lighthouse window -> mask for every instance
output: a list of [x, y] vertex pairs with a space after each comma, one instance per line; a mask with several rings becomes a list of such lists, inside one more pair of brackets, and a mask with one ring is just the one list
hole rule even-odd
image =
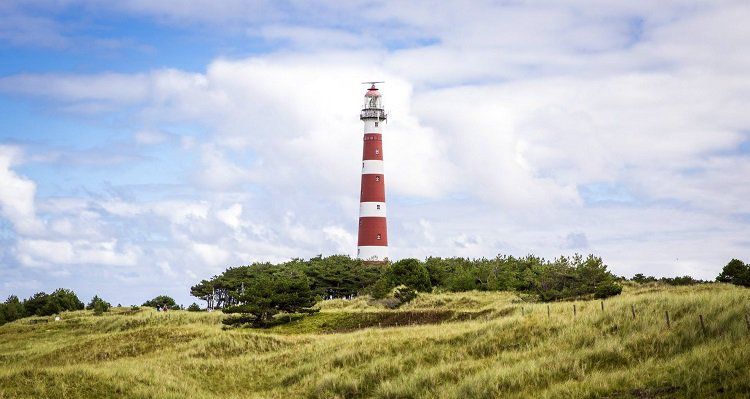
[[379, 210], [381, 209], [381, 207], [378, 203], [378, 205], [376, 205], [376, 209]]
[[375, 149], [375, 154], [378, 155], [379, 153], [379, 149]]
[[379, 182], [380, 181], [380, 177], [378, 176], [376, 176], [375, 179], [376, 182]]
[[381, 234], [377, 234], [376, 238], [377, 240], [381, 240]]
[[375, 122], [375, 127], [378, 127], [379, 123], [380, 122]]

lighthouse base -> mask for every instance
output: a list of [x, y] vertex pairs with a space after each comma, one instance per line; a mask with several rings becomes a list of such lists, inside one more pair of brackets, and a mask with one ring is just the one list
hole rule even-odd
[[388, 256], [387, 246], [358, 246], [358, 258], [366, 261], [383, 262], [387, 260]]

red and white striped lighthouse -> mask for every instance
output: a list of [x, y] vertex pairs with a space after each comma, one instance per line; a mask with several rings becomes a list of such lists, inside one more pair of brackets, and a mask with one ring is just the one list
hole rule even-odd
[[364, 105], [359, 118], [364, 122], [364, 136], [359, 218], [358, 245], [358, 258], [365, 260], [380, 262], [387, 260], [388, 255], [387, 248], [387, 230], [383, 158], [382, 139], [382, 127], [387, 117], [382, 106], [381, 95], [375, 84], [380, 82], [366, 82], [372, 84], [365, 94]]

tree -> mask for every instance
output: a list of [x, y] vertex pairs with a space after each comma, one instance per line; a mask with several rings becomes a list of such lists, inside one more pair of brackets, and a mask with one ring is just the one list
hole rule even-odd
[[47, 316], [66, 311], [84, 310], [84, 304], [80, 301], [75, 293], [71, 290], [60, 288], [49, 294], [42, 292], [35, 294], [24, 302], [24, 307], [26, 315]]
[[747, 287], [750, 287], [750, 265], [746, 264], [738, 259], [733, 259], [725, 265], [721, 273], [717, 276], [716, 280], [720, 282], [724, 282]]
[[108, 302], [95, 295], [90, 302], [86, 307], [87, 310], [93, 310], [95, 315], [100, 315], [105, 312], [109, 311], [112, 305]]
[[254, 280], [245, 286], [245, 291], [238, 296], [239, 304], [224, 309], [224, 313], [240, 314], [240, 317], [227, 320], [231, 324], [251, 320], [254, 326], [261, 327], [269, 325], [275, 315], [281, 312], [292, 313], [308, 313], [314, 311], [310, 309], [315, 305], [316, 299], [310, 287], [309, 278], [302, 273], [290, 271], [285, 271], [276, 274], [263, 273], [256, 276]]
[[387, 270], [387, 274], [393, 286], [404, 285], [417, 291], [430, 292], [432, 288], [428, 271], [420, 261], [412, 258], [400, 260], [390, 265]]
[[181, 308], [176, 303], [174, 299], [168, 296], [164, 295], [160, 295], [150, 300], [145, 302], [142, 306], [152, 307], [157, 308], [161, 308], [166, 307], [171, 310], [178, 310]]
[[197, 312], [201, 311], [201, 309], [199, 305], [197, 303], [193, 302], [187, 309], [187, 311], [193, 312]]
[[0, 304], [0, 325], [17, 320], [26, 316], [25, 311], [23, 305], [17, 296], [11, 295], [7, 299], [4, 303]]

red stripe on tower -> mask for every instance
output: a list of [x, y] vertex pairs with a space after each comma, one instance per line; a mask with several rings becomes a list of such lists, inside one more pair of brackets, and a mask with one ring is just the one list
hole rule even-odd
[[365, 95], [365, 102], [360, 117], [364, 124], [362, 175], [361, 182], [358, 242], [358, 258], [370, 261], [382, 262], [387, 260], [388, 256], [387, 247], [387, 231], [382, 140], [382, 125], [386, 120], [387, 116], [383, 109], [379, 91], [373, 83]]

